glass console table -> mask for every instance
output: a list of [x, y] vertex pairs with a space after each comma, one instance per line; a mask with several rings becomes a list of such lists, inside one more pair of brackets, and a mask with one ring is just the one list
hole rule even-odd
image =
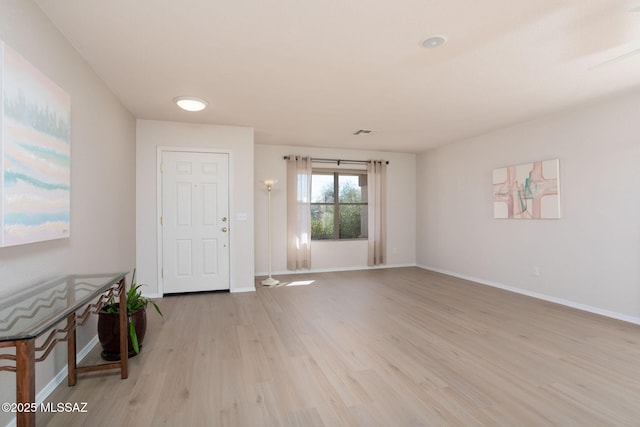
[[[126, 306], [126, 294], [125, 277], [127, 273], [84, 275], [70, 275], [49, 281], [8, 297], [0, 302], [0, 349], [15, 347], [15, 354], [0, 354], [0, 371], [16, 372], [16, 414], [17, 426], [35, 426], [35, 364], [48, 356], [58, 342], [67, 341], [68, 369], [68, 386], [76, 385], [78, 373], [97, 371], [111, 369], [119, 369], [123, 379], [128, 377], [127, 364], [127, 319], [126, 310], [120, 311], [120, 342], [121, 356], [118, 362], [86, 366], [77, 366], [76, 354], [76, 326], [85, 324], [91, 314], [99, 312], [102, 306], [117, 295], [121, 307]], [[41, 345], [36, 346], [36, 339], [48, 333]], [[66, 320], [65, 327], [58, 326]]]

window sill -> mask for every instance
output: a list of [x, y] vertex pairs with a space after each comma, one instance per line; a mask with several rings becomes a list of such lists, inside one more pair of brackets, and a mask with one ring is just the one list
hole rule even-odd
[[365, 237], [365, 238], [342, 239], [312, 239], [311, 241], [312, 243], [319, 242], [347, 242], [362, 241], [366, 241], [369, 239]]

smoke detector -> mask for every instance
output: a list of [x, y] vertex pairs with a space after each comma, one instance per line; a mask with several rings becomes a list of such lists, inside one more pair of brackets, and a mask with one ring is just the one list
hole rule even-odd
[[445, 36], [439, 35], [434, 35], [426, 38], [420, 42], [420, 45], [424, 48], [431, 49], [436, 48], [445, 44], [447, 40]]

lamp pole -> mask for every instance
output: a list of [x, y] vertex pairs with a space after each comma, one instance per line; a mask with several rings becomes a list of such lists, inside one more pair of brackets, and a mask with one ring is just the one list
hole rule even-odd
[[268, 286], [272, 286], [276, 285], [280, 282], [272, 278], [272, 261], [271, 234], [271, 192], [276, 181], [274, 180], [265, 180], [264, 183], [266, 185], [268, 194], [268, 260], [269, 274], [268, 278], [262, 281], [262, 285]]

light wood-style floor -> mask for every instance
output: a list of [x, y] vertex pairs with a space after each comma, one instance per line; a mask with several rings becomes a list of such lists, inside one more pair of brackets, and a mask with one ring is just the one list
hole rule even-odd
[[49, 400], [53, 402], [88, 402], [88, 414], [38, 414], [39, 425], [68, 426], [386, 426], [640, 426], [640, 327], [420, 269], [398, 269], [282, 276], [290, 286], [258, 287], [257, 293], [241, 294], [210, 293], [164, 298], [160, 303], [165, 315], [163, 320], [149, 312], [150, 327], [142, 354], [130, 360], [130, 378], [122, 381], [117, 374], [93, 374], [80, 377], [77, 387], [60, 386]]

